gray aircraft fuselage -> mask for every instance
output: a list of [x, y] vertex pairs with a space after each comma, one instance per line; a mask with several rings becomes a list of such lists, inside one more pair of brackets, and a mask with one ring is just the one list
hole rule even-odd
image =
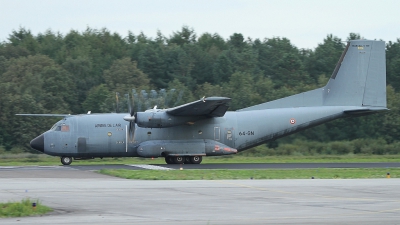
[[[122, 119], [127, 114], [84, 114], [65, 118], [56, 123], [51, 130], [44, 133], [44, 153], [55, 156], [68, 156], [80, 158], [91, 157], [135, 157], [140, 156], [137, 152], [137, 148], [142, 142], [154, 140], [163, 140], [167, 141], [176, 140], [214, 140], [239, 151], [247, 149], [261, 144], [328, 121], [347, 116], [343, 111], [355, 109], [357, 107], [306, 107], [249, 111], [227, 112], [224, 117], [217, 117], [198, 121], [191, 125], [184, 125], [166, 128], [143, 128], [136, 126], [132, 140], [127, 131], [129, 123]], [[190, 155], [190, 149], [181, 153]], [[61, 126], [65, 127], [56, 129]]]

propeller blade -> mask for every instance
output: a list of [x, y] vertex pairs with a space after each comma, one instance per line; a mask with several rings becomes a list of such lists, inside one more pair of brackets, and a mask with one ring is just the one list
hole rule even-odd
[[125, 95], [127, 99], [128, 112], [132, 117], [133, 113], [133, 109], [132, 102], [131, 102], [129, 93], [127, 94], [125, 94]]
[[120, 93], [116, 92], [116, 113], [119, 113], [119, 94]]
[[137, 98], [138, 94], [135, 89], [132, 89], [132, 110], [130, 110], [131, 115], [133, 115], [135, 110], [135, 99], [139, 99]]
[[131, 103], [129, 108], [129, 112], [131, 116], [134, 116], [134, 97], [132, 94], [132, 101], [128, 101]]
[[125, 116], [124, 119], [125, 120], [131, 122], [135, 122], [135, 118], [134, 113], [135, 115], [134, 111], [134, 107], [132, 106], [132, 102], [131, 102], [129, 93], [127, 94], [126, 94], [128, 106], [129, 116]]
[[131, 141], [133, 140], [135, 125], [133, 121], [130, 121], [129, 126], [129, 140]]
[[128, 129], [129, 135], [129, 140], [132, 141], [133, 139], [135, 126], [136, 120], [136, 115], [134, 111], [134, 96], [136, 92], [135, 89], [132, 89], [132, 99], [131, 101], [129, 92], [127, 95], [126, 94], [128, 103], [129, 116], [125, 116], [124, 119], [125, 120], [129, 122], [129, 131]]

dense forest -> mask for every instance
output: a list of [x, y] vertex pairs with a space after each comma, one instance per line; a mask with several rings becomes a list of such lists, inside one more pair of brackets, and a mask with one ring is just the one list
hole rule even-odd
[[[170, 107], [199, 99], [204, 96], [223, 96], [232, 98], [229, 111], [268, 101], [324, 86], [328, 80], [348, 40], [361, 38], [359, 34], [350, 33], [346, 41], [332, 35], [327, 35], [315, 49], [299, 49], [286, 38], [272, 37], [261, 40], [248, 38], [239, 33], [234, 33], [227, 40], [216, 34], [206, 33], [199, 35], [191, 28], [185, 26], [168, 37], [157, 31], [156, 38], [151, 38], [142, 33], [136, 34], [129, 32], [127, 36], [123, 37], [104, 28], [100, 30], [88, 28], [82, 32], [72, 30], [65, 35], [49, 30], [35, 36], [28, 29], [22, 28], [12, 31], [7, 40], [0, 44], [0, 153], [30, 151], [29, 143], [31, 139], [50, 128], [57, 118], [17, 117], [16, 113], [63, 113], [80, 114], [89, 111], [93, 113], [127, 111], [123, 101], [125, 93], [132, 93], [133, 88], [141, 111], [152, 106], [151, 99], [159, 103], [158, 97], [170, 98], [161, 107]], [[246, 154], [344, 154], [350, 153], [377, 154], [396, 154], [400, 152], [400, 120], [398, 116], [400, 108], [400, 38], [394, 42], [386, 41], [387, 84], [388, 112], [371, 116], [339, 120], [328, 123], [248, 151]]]

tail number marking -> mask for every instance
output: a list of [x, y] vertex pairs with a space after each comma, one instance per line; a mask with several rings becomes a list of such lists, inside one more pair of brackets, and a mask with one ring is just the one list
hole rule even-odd
[[253, 131], [241, 131], [243, 132], [239, 132], [239, 136], [251, 135], [255, 135], [255, 132]]

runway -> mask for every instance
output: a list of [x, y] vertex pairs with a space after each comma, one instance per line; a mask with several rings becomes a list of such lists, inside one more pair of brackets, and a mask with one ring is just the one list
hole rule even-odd
[[95, 173], [89, 173], [92, 171], [97, 171], [103, 169], [117, 169], [140, 170], [179, 170], [181, 166], [185, 169], [255, 169], [302, 169], [325, 168], [396, 168], [400, 167], [400, 163], [248, 163], [250, 164], [242, 163], [230, 163], [228, 164], [185, 164], [181, 165], [173, 164], [155, 164], [151, 165], [141, 164], [129, 165], [119, 164], [109, 165], [111, 164], [103, 165], [81, 165], [59, 166], [0, 166], [0, 178], [12, 178], [16, 176], [22, 178], [57, 178], [61, 177], [68, 178], [72, 178], [76, 177], [74, 171], [81, 171], [81, 176], [87, 174], [89, 178], [95, 176]]
[[184, 169], [303, 169], [326, 168], [400, 168], [400, 163], [222, 163], [220, 164], [186, 164], [180, 165], [176, 164], [156, 164], [148, 165], [144, 164], [130, 165], [119, 164], [109, 165], [111, 164], [103, 165], [80, 165], [58, 166], [32, 166], [28, 167], [22, 166], [0, 166], [0, 171], [19, 170], [29, 170], [38, 169], [42, 170], [51, 169], [63, 170], [68, 169], [73, 169], [85, 171], [92, 171], [104, 169], [127, 169], [132, 170], [155, 169], [180, 169], [181, 165]]
[[51, 207], [56, 211], [41, 217], [32, 217], [0, 219], [0, 224], [149, 224], [298, 224], [399, 224], [400, 218], [400, 179], [368, 179], [342, 180], [338, 179], [326, 180], [313, 179], [301, 180], [229, 180], [213, 181], [205, 180], [183, 181], [150, 181], [121, 179], [95, 173], [89, 170], [61, 166], [59, 167], [38, 167], [0, 168], [0, 201], [17, 201], [24, 198], [40, 199], [43, 204]]

